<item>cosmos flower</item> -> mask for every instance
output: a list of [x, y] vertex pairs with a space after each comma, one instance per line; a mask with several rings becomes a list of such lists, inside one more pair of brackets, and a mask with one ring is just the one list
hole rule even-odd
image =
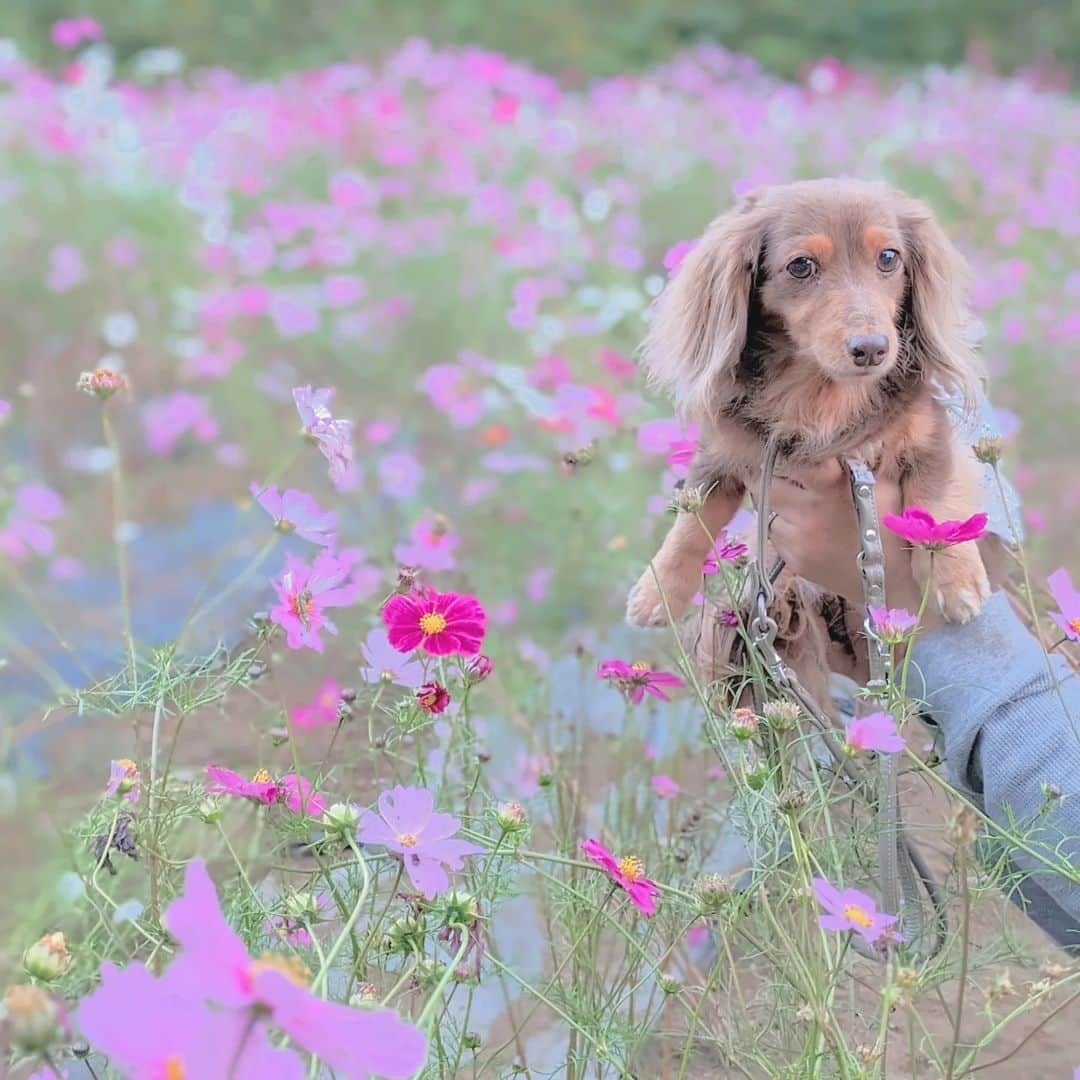
[[748, 554], [748, 548], [745, 543], [729, 540], [726, 532], [722, 531], [714, 542], [712, 549], [704, 561], [701, 572], [705, 575], [712, 575], [719, 572], [722, 562], [735, 562]]
[[390, 851], [402, 856], [405, 868], [413, 885], [428, 899], [450, 887], [447, 869], [457, 871], [462, 869], [465, 857], [483, 852], [483, 848], [452, 836], [460, 827], [460, 821], [451, 814], [434, 812], [434, 795], [426, 789], [399, 786], [380, 794], [378, 801], [379, 814], [363, 809], [357, 837], [361, 843], [382, 845]]
[[816, 877], [813, 881], [815, 894], [825, 913], [820, 916], [819, 923], [822, 929], [840, 931], [855, 931], [869, 944], [873, 944], [885, 935], [897, 920], [897, 916], [879, 912], [873, 899], [861, 891], [851, 888], [841, 891], [824, 879]]
[[882, 524], [900, 537], [915, 545], [924, 546], [932, 550], [939, 550], [955, 544], [976, 540], [985, 534], [988, 517], [985, 513], [977, 513], [964, 520], [948, 520], [938, 523], [928, 511], [919, 507], [907, 507], [901, 515], [889, 514], [883, 516]]
[[415, 689], [423, 683], [425, 676], [423, 665], [417, 660], [407, 658], [391, 645], [386, 629], [377, 628], [370, 630], [361, 647], [364, 662], [360, 667], [361, 677], [368, 683], [389, 682], [404, 688]]
[[479, 652], [485, 633], [486, 617], [484, 609], [475, 597], [451, 592], [440, 593], [430, 589], [414, 589], [411, 593], [392, 596], [382, 608], [382, 617], [387, 628], [389, 643], [400, 652], [408, 653], [417, 649], [435, 656], [458, 654], [470, 656]]
[[868, 613], [874, 630], [883, 641], [890, 644], [897, 644], [903, 641], [915, 627], [917, 623], [917, 617], [904, 609], [889, 609], [883, 606], [870, 605], [868, 609]]
[[314, 792], [307, 778], [288, 773], [279, 780], [274, 780], [266, 769], [259, 769], [250, 780], [238, 773], [223, 767], [207, 765], [206, 772], [212, 783], [205, 788], [208, 794], [218, 794], [249, 799], [261, 805], [270, 805], [281, 801], [295, 813], [303, 812], [319, 818], [325, 810], [325, 803], [321, 796]]
[[1080, 641], [1080, 592], [1073, 586], [1071, 578], [1065, 568], [1059, 568], [1050, 575], [1047, 581], [1052, 597], [1058, 605], [1059, 611], [1050, 613], [1068, 638], [1074, 641]]
[[342, 702], [342, 688], [334, 677], [327, 677], [309, 704], [295, 707], [288, 716], [292, 725], [303, 730], [307, 730], [336, 723], [339, 718], [339, 708]]
[[415, 696], [417, 703], [424, 712], [434, 715], [438, 715], [445, 711], [451, 702], [451, 696], [444, 686], [437, 682], [431, 682], [423, 685], [417, 689]]
[[290, 649], [310, 648], [322, 654], [324, 646], [320, 633], [323, 629], [337, 635], [337, 627], [325, 616], [325, 609], [349, 605], [354, 602], [360, 591], [358, 583], [348, 580], [351, 569], [350, 563], [324, 549], [315, 558], [310, 566], [289, 554], [286, 559], [286, 569], [281, 578], [272, 583], [280, 602], [271, 609], [270, 618], [286, 631], [286, 643]]
[[314, 389], [309, 385], [295, 388], [291, 392], [300, 417], [304, 435], [316, 444], [328, 463], [328, 473], [333, 484], [341, 491], [353, 490], [359, 483], [359, 471], [356, 464], [352, 439], [353, 421], [336, 418], [331, 414], [329, 406], [335, 392], [333, 388]]
[[105, 789], [106, 794], [120, 796], [133, 804], [138, 801], [140, 792], [140, 774], [137, 764], [130, 758], [112, 759], [110, 769], [110, 777]]
[[686, 685], [681, 678], [671, 673], [651, 670], [644, 662], [631, 664], [617, 659], [609, 659], [601, 663], [597, 669], [598, 677], [611, 680], [616, 683], [625, 694], [631, 703], [640, 705], [646, 693], [663, 701], [671, 701], [664, 688], [680, 688]]
[[895, 719], [885, 712], [875, 712], [868, 715], [856, 718], [848, 722], [845, 731], [847, 745], [854, 750], [888, 753], [896, 753], [905, 749], [905, 742], [898, 732]]
[[454, 553], [460, 542], [460, 536], [452, 530], [445, 518], [437, 514], [427, 514], [412, 527], [408, 542], [395, 546], [394, 557], [400, 565], [418, 567], [437, 572], [451, 570], [458, 566]]
[[324, 547], [333, 547], [336, 541], [336, 513], [332, 511], [322, 511], [314, 497], [307, 493], [292, 488], [281, 493], [276, 485], [265, 488], [253, 483], [250, 488], [251, 493], [258, 503], [273, 519], [275, 528], [282, 532], [291, 533]]
[[664, 774], [656, 774], [651, 779], [651, 785], [655, 793], [659, 798], [666, 799], [674, 798], [679, 794], [680, 790], [678, 783], [672, 778]]
[[54, 547], [55, 537], [53, 530], [43, 523], [54, 520], [63, 514], [64, 504], [59, 494], [51, 488], [42, 484], [31, 483], [18, 486], [14, 491], [13, 504], [7, 518], [0, 527], [0, 549], [7, 553], [14, 561], [24, 561], [32, 552], [41, 555], [49, 554]]
[[603, 869], [619, 887], [626, 891], [631, 902], [646, 916], [652, 916], [656, 911], [655, 899], [659, 892], [659, 886], [645, 875], [643, 862], [635, 855], [627, 855], [618, 859], [598, 841], [590, 838], [582, 843], [581, 849], [589, 858]]
[[147, 446], [153, 454], [169, 454], [189, 430], [200, 442], [207, 443], [217, 438], [219, 431], [218, 423], [212, 416], [206, 399], [185, 391], [178, 391], [165, 396], [152, 399], [143, 406], [141, 417]]

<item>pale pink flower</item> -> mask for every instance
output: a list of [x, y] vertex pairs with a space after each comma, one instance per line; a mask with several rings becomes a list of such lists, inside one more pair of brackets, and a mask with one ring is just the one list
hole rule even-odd
[[331, 552], [323, 549], [309, 566], [289, 553], [286, 558], [286, 569], [279, 580], [272, 582], [280, 602], [271, 609], [270, 618], [286, 630], [286, 643], [290, 649], [309, 648], [321, 653], [324, 647], [320, 633], [323, 629], [336, 636], [337, 628], [324, 613], [328, 608], [346, 606], [354, 602], [360, 591], [358, 583], [349, 580], [351, 565]]

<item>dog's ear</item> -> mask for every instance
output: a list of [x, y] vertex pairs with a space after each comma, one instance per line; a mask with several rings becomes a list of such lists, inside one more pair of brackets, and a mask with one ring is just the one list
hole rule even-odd
[[981, 370], [971, 339], [972, 321], [967, 305], [966, 290], [968, 275], [966, 263], [936, 221], [930, 208], [924, 202], [898, 195], [900, 202], [899, 221], [906, 251], [905, 256], [908, 289], [903, 308], [900, 330], [909, 359], [920, 367], [925, 377], [937, 381], [946, 392], [962, 397], [965, 408], [973, 409], [978, 398]]
[[733, 209], [714, 220], [680, 264], [655, 304], [643, 349], [643, 362], [653, 384], [675, 392], [679, 411], [689, 419], [703, 419], [722, 392], [723, 384], [733, 379], [735, 369], [746, 342], [750, 296], [765, 240], [766, 215], [760, 204], [760, 192], [753, 192], [740, 201]]

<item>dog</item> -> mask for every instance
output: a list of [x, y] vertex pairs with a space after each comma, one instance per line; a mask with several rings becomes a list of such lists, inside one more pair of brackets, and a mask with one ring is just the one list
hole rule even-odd
[[[704, 496], [699, 514], [680, 514], [627, 600], [627, 620], [634, 626], [655, 627], [684, 616], [702, 580], [702, 566], [713, 542], [757, 483], [767, 441], [779, 437], [778, 474], [797, 476], [800, 467], [846, 456], [861, 457], [878, 475], [899, 481], [905, 505], [923, 506], [939, 520], [966, 518], [980, 509], [975, 456], [954, 431], [943, 396], [975, 407], [981, 372], [968, 335], [970, 320], [965, 298], [966, 267], [926, 204], [886, 186], [850, 180], [823, 179], [762, 188], [749, 194], [716, 220], [688, 253], [657, 300], [643, 348], [643, 362], [652, 385], [674, 392], [681, 418], [698, 426], [701, 438], [686, 483]], [[976, 615], [990, 594], [990, 582], [976, 543], [962, 543], [935, 555], [932, 593], [946, 621], [963, 623]], [[785, 615], [788, 624], [809, 601], [821, 612], [824, 602], [802, 583], [786, 579], [783, 586], [795, 608]], [[931, 570], [928, 554], [913, 552], [915, 580], [925, 588]]]

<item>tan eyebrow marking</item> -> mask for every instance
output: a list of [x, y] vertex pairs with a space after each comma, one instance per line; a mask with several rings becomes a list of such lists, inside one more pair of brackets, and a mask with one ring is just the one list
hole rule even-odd
[[870, 256], [875, 258], [881, 250], [892, 245], [891, 237], [884, 229], [874, 226], [868, 226], [863, 230], [862, 237], [863, 247]]
[[831, 238], [824, 234], [819, 233], [804, 237], [799, 244], [818, 262], [825, 262], [832, 258], [835, 252], [835, 246]]

